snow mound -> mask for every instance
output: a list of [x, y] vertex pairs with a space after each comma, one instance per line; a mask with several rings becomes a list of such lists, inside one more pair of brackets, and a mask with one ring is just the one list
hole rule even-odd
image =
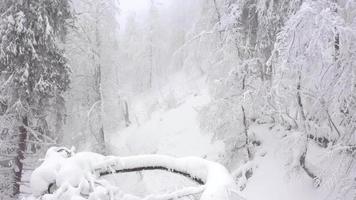
[[[144, 155], [124, 157], [106, 156], [90, 152], [83, 152], [75, 153], [71, 150], [61, 147], [51, 147], [47, 152], [44, 162], [31, 174], [31, 182], [32, 196], [27, 199], [58, 200], [84, 200], [82, 199], [97, 200], [121, 199], [125, 200], [156, 199], [172, 199], [201, 194], [200, 200], [238, 200], [242, 199], [234, 190], [236, 187], [232, 177], [225, 167], [215, 162], [196, 157], [188, 157], [178, 158], [160, 155]], [[158, 169], [179, 174], [187, 177], [199, 184], [197, 187], [188, 187], [166, 194], [161, 194], [149, 195], [143, 198], [123, 193], [117, 186], [113, 185], [103, 178], [104, 176], [116, 173], [149, 170], [156, 170]]]

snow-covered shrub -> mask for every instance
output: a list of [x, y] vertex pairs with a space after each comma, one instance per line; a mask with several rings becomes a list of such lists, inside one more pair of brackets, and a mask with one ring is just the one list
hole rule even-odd
[[262, 123], [269, 122], [265, 107], [265, 99], [263, 96], [265, 87], [262, 83], [258, 72], [259, 63], [255, 60], [251, 60], [239, 65], [236, 69], [232, 70], [228, 77], [223, 80], [215, 82], [212, 91], [213, 101], [202, 109], [200, 117], [201, 117], [201, 127], [205, 130], [213, 133], [216, 139], [223, 140], [226, 145], [225, 162], [227, 162], [228, 166], [233, 168], [239, 166], [242, 162], [246, 162], [253, 157], [252, 139], [248, 130], [251, 123]]
[[[335, 143], [339, 138], [344, 143], [355, 144], [356, 141], [349, 140], [354, 131], [356, 105], [355, 92], [356, 70], [356, 34], [355, 36], [356, 27], [354, 23], [355, 18], [355, 14], [348, 10], [347, 6], [355, 7], [355, 4], [350, 1], [344, 5], [335, 4], [329, 1], [306, 1], [301, 8], [286, 24], [278, 35], [278, 40], [275, 46], [274, 54], [269, 62], [273, 67], [275, 72], [275, 76], [273, 80], [273, 94], [275, 106], [279, 111], [280, 116], [284, 116], [288, 115], [295, 119], [298, 126], [316, 137], [324, 137], [330, 142]], [[288, 110], [283, 114], [282, 110]]]

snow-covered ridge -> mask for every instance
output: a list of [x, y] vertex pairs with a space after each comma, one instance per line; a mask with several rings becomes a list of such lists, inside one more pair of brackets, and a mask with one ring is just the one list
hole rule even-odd
[[[38, 198], [55, 200], [57, 199], [142, 199], [140, 198], [125, 194], [118, 188], [112, 185], [100, 177], [113, 173], [146, 170], [152, 170], [161, 169], [187, 176], [203, 186], [186, 188], [169, 194], [153, 195], [149, 195], [143, 199], [168, 199], [201, 193], [200, 200], [216, 200], [241, 199], [234, 190], [236, 187], [230, 174], [225, 167], [215, 162], [196, 157], [192, 157], [176, 158], [168, 156], [158, 155], [143, 155], [126, 157], [104, 156], [95, 153], [87, 152], [74, 153], [66, 148], [55, 147], [51, 147], [47, 152], [44, 162], [34, 171], [31, 177], [31, 186], [34, 199]], [[50, 191], [54, 186], [58, 187], [54, 192]]]

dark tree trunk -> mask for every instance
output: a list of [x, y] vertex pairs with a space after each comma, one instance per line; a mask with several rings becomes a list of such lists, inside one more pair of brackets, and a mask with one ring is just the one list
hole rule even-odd
[[108, 175], [116, 173], [120, 173], [135, 172], [139, 171], [158, 170], [162, 170], [181, 175], [186, 177], [192, 180], [198, 184], [200, 185], [204, 185], [205, 183], [203, 180], [198, 177], [196, 177], [192, 175], [187, 172], [182, 171], [172, 168], [168, 168], [164, 166], [142, 166], [144, 167], [128, 168], [121, 169], [115, 170], [108, 170], [100, 173], [99, 175], [102, 176]]
[[[249, 142], [250, 143], [248, 135], [248, 126], [245, 110], [243, 105], [241, 105], [242, 114], [244, 129], [245, 139], [245, 143], [248, 156], [248, 159], [251, 160], [252, 160], [253, 156], [250, 149], [249, 144], [250, 146]], [[247, 75], [245, 74], [242, 80], [242, 90], [244, 91], [246, 87], [246, 77]]]
[[297, 93], [297, 101], [301, 116], [304, 129], [305, 132], [306, 142], [303, 152], [300, 158], [299, 159], [299, 163], [302, 168], [306, 173], [308, 176], [312, 178], [315, 182], [315, 186], [318, 187], [319, 187], [320, 183], [320, 179], [306, 166], [306, 155], [307, 155], [309, 139], [311, 139], [311, 137], [308, 133], [309, 128], [307, 124], [307, 119], [306, 115], [304, 111], [304, 108], [302, 100], [301, 91], [301, 73], [300, 71], [298, 76]]
[[300, 112], [302, 119], [303, 126], [305, 130], [303, 131], [307, 131], [306, 128], [306, 115], [304, 111], [304, 107], [302, 102], [301, 93], [301, 73], [300, 71], [298, 76], [297, 93], [297, 101]]
[[130, 126], [131, 123], [129, 115], [129, 110], [128, 106], [127, 101], [124, 101], [124, 113], [125, 123], [126, 127]]
[[245, 143], [248, 156], [248, 159], [251, 160], [252, 160], [253, 156], [250, 149], [249, 145], [250, 143], [248, 135], [248, 127], [246, 117], [245, 110], [243, 106], [241, 106], [243, 118], [244, 131], [245, 137]]
[[16, 152], [16, 156], [14, 162], [14, 179], [13, 196], [15, 196], [19, 194], [20, 192], [20, 186], [22, 178], [23, 166], [24, 155], [26, 148], [27, 131], [26, 126], [28, 126], [28, 120], [27, 116], [23, 116], [22, 119], [23, 126], [22, 124], [19, 128], [19, 134], [18, 147]]
[[319, 187], [321, 183], [321, 179], [317, 176], [306, 166], [306, 162], [307, 148], [305, 148], [305, 150], [302, 154], [299, 160], [300, 165], [309, 177], [313, 179], [314, 183], [315, 188], [316, 187]]

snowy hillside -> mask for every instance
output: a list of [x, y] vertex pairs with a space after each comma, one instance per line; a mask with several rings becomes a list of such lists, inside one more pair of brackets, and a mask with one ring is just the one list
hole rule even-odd
[[[316, 188], [317, 180], [313, 180], [301, 169], [297, 167], [300, 150], [303, 143], [301, 139], [301, 132], [291, 132], [279, 126], [275, 127], [271, 123], [251, 126], [249, 131], [260, 144], [256, 149], [255, 158], [230, 172], [235, 179], [237, 184], [236, 188], [243, 188], [241, 195], [248, 200], [286, 200], [284, 199], [295, 200], [337, 199], [337, 190], [346, 189], [346, 197], [351, 198], [356, 194], [354, 189], [342, 186], [348, 184], [356, 174], [356, 166], [351, 163], [345, 177], [340, 176], [341, 172], [332, 172], [330, 178], [326, 170], [322, 179], [330, 184]], [[215, 161], [222, 161], [221, 155], [225, 154], [223, 141], [212, 140], [212, 135], [201, 130], [197, 112], [209, 102], [210, 98], [206, 91], [187, 95], [175, 108], [154, 111], [149, 119], [119, 131], [110, 135], [110, 142], [111, 152], [116, 155], [123, 156], [149, 154], [156, 154], [176, 156], [195, 156]], [[125, 192], [133, 195], [142, 196], [164, 194], [169, 197], [169, 192], [186, 187], [193, 187], [190, 191], [194, 193], [194, 184], [187, 179], [178, 175], [169, 174], [163, 171], [145, 171], [138, 173], [119, 174], [106, 177], [108, 181]], [[333, 149], [325, 150], [312, 143], [310, 154], [306, 157], [314, 165], [330, 165], [333, 159], [340, 159], [346, 162], [351, 162], [339, 154], [333, 155]], [[88, 159], [92, 166], [100, 166], [104, 158], [98, 155], [84, 154], [81, 159]], [[61, 177], [72, 177], [69, 181], [80, 180], [80, 178], [72, 179], [82, 173], [87, 168], [81, 168], [73, 178], [74, 171], [62, 170], [58, 173], [69, 173], [73, 175], [57, 175], [57, 179]], [[248, 169], [253, 169], [253, 175], [250, 179], [242, 178]], [[31, 180], [35, 184], [34, 188], [40, 187], [40, 180]], [[137, 157], [138, 162], [143, 164], [144, 157]], [[338, 178], [337, 187], [333, 186], [334, 178]], [[46, 156], [46, 160], [42, 165], [46, 166], [47, 159], [51, 164], [51, 159]], [[103, 163], [112, 163], [111, 158]], [[46, 170], [54, 169], [59, 167], [50, 167]], [[58, 157], [56, 162], [63, 162]], [[338, 166], [332, 166], [329, 170], [336, 168]], [[121, 161], [127, 165], [129, 161]], [[160, 162], [157, 157], [156, 164]], [[340, 165], [339, 170], [344, 170]], [[130, 197], [120, 197], [125, 199]]]
[[[111, 151], [120, 155], [126, 155], [149, 154], [153, 153], [158, 154], [164, 154], [176, 156], [187, 156], [192, 155], [207, 158], [214, 160], [218, 160], [219, 154], [222, 154], [224, 150], [224, 144], [219, 141], [214, 141], [211, 134], [207, 134], [200, 130], [198, 115], [198, 111], [209, 102], [210, 98], [206, 91], [201, 93], [188, 94], [185, 98], [179, 100], [176, 107], [168, 109], [160, 109], [152, 112], [149, 119], [145, 121], [137, 122], [133, 119], [133, 123], [130, 127], [123, 129], [111, 134], [109, 139], [112, 150]], [[145, 100], [141, 99], [139, 103], [145, 105]], [[134, 116], [136, 115], [140, 115], [134, 112], [130, 114]], [[134, 111], [136, 105], [132, 105]]]
[[[352, 177], [355, 177], [356, 167], [352, 160], [336, 152], [332, 149], [326, 150], [321, 148], [314, 144], [311, 144], [309, 153], [306, 158], [309, 162], [309, 167], [315, 168], [319, 167], [326, 171], [317, 171], [321, 174], [319, 178], [324, 182], [319, 183], [319, 180], [312, 180], [302, 169], [298, 167], [300, 150], [303, 143], [300, 137], [302, 133], [286, 131], [281, 127], [270, 129], [271, 125], [263, 125], [251, 127], [251, 132], [254, 132], [262, 144], [258, 149], [256, 153], [256, 158], [246, 165], [251, 165], [254, 169], [254, 175], [250, 178], [246, 184], [246, 189], [242, 192], [246, 199], [256, 200], [260, 199], [271, 200], [280, 200], [284, 199], [295, 200], [301, 199], [310, 200], [320, 199], [321, 200], [342, 198], [339, 196], [341, 192], [345, 199], [352, 199], [356, 194], [354, 186], [348, 186], [352, 181]], [[334, 166], [335, 159], [339, 160], [339, 166]], [[240, 169], [234, 172], [236, 174]], [[338, 171], [333, 170], [338, 169]]]
[[[239, 167], [230, 170], [237, 180], [238, 187], [243, 188], [242, 195], [249, 200], [257, 200], [261, 199], [268, 200], [300, 200], [333, 199], [337, 198], [338, 190], [346, 189], [346, 195], [349, 199], [356, 195], [356, 189], [344, 187], [350, 183], [356, 174], [356, 166], [353, 161], [337, 153], [332, 149], [324, 150], [311, 142], [310, 153], [307, 157], [311, 164], [317, 166], [323, 166], [325, 171], [322, 178], [328, 184], [321, 187], [316, 187], [317, 181], [312, 179], [299, 167], [299, 155], [303, 145], [302, 133], [288, 131], [282, 127], [269, 124], [257, 124], [250, 127], [249, 131], [261, 144], [256, 150], [254, 159]], [[213, 139], [211, 133], [206, 133], [200, 127], [198, 112], [209, 103], [210, 97], [205, 91], [188, 95], [176, 107], [166, 110], [159, 110], [152, 113], [152, 118], [139, 124], [135, 124], [110, 136], [110, 144], [113, 152], [121, 156], [145, 154], [158, 154], [178, 156], [185, 156], [192, 155], [216, 161], [223, 162], [221, 155], [225, 154], [223, 141]], [[132, 178], [137, 181], [128, 185], [138, 185], [143, 188], [137, 190], [146, 194], [155, 193], [176, 187], [180, 187], [188, 182], [177, 181], [178, 177], [168, 177], [159, 173], [142, 173], [139, 178]], [[333, 163], [333, 159], [340, 159], [348, 166], [348, 170], [339, 165], [339, 173], [332, 170], [338, 166], [328, 167]], [[250, 168], [254, 169], [253, 176], [248, 180], [240, 177]], [[127, 183], [125, 178], [124, 184], [120, 183], [124, 188]], [[130, 192], [138, 192], [131, 189]], [[141, 103], [145, 101], [141, 99]]]

